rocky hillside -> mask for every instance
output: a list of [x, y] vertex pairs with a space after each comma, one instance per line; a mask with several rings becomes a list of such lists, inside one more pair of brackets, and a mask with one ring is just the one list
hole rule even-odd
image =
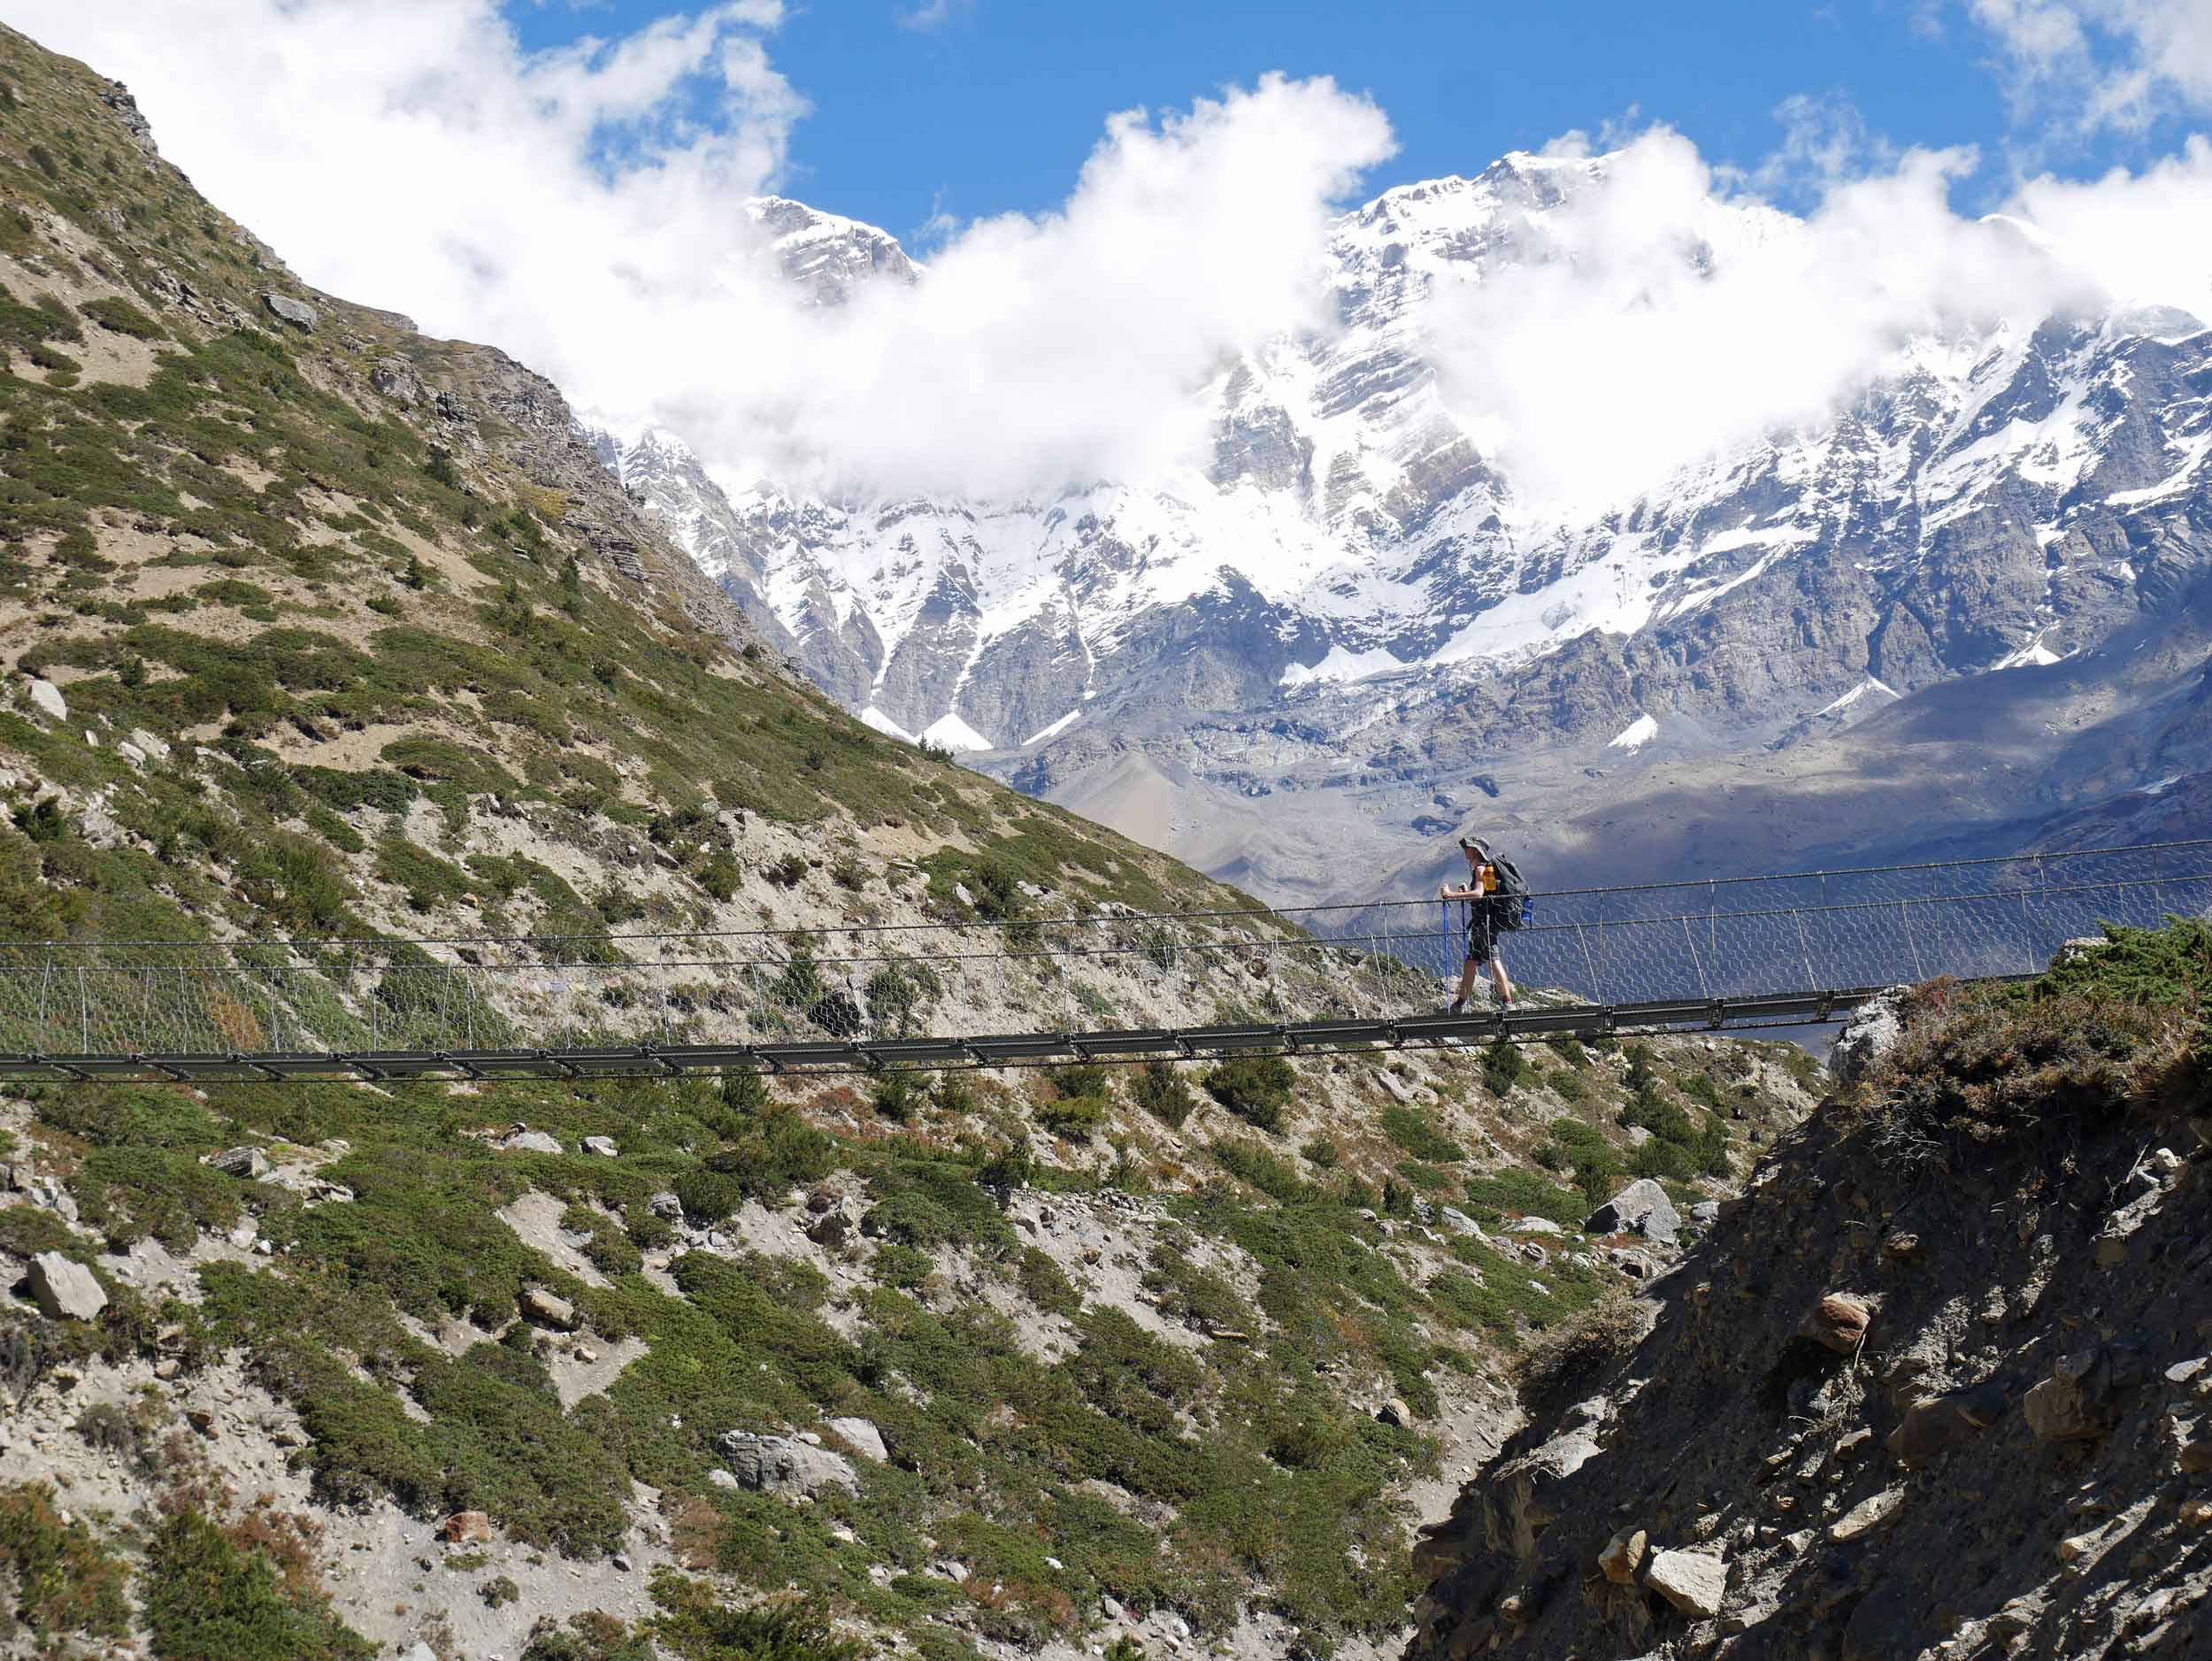
[[1706, 1240], [1636, 1305], [1563, 1328], [1526, 1372], [1533, 1418], [1419, 1549], [1429, 1589], [1415, 1657], [1720, 1655], [1887, 1661], [1894, 1657], [2197, 1656], [2211, 1649], [2212, 1303], [2206, 1299], [2207, 1098], [2198, 1012], [2212, 985], [2212, 930], [2193, 922], [2078, 951], [2033, 988], [1978, 993], [1936, 984], [1901, 1000], [1862, 1034], [1859, 1080], [1760, 1165]]
[[[1504, 1371], [1534, 1336], [1659, 1271], [1705, 1204], [1809, 1104], [1801, 1051], [1688, 1040], [1036, 1073], [557, 1084], [36, 1087], [0, 1096], [0, 1651], [44, 1657], [647, 1661], [1162, 1653], [1394, 1653], [1409, 1628], [1410, 1535], [1511, 1427]], [[323, 959], [302, 936], [418, 942], [423, 961], [466, 963], [479, 936], [551, 930], [598, 956], [611, 926], [739, 929], [1246, 902], [1173, 862], [872, 732], [806, 687], [610, 478], [553, 388], [491, 349], [423, 339], [402, 319], [311, 291], [160, 159], [126, 91], [0, 31], [0, 638], [10, 688], [0, 718], [0, 973], [42, 974], [47, 940], [227, 941], [311, 990]], [[325, 988], [288, 1013], [319, 1038], [345, 1034], [362, 988]], [[1646, 1235], [1587, 1233], [1592, 1211], [1632, 1181]], [[1207, 1004], [1248, 995], [1202, 966], [1178, 994]]]
[[54, 67], [19, 37], [5, 37], [9, 102], [0, 109], [0, 277], [10, 374], [0, 380], [0, 650], [10, 668], [0, 741], [19, 826], [0, 828], [8, 939], [587, 932], [614, 923], [728, 928], [919, 919], [993, 861], [1011, 861], [1038, 904], [1111, 898], [1239, 904], [1238, 897], [1120, 840], [882, 740], [810, 689], [606, 474], [554, 388], [493, 350], [422, 338], [403, 319], [310, 291], [159, 158], [123, 91]]
[[[712, 576], [787, 635], [810, 676], [875, 725], [971, 751], [1001, 775], [1273, 897], [1345, 898], [1341, 870], [1432, 860], [1426, 840], [1474, 821], [1517, 829], [1564, 882], [1591, 874], [1640, 839], [1704, 871], [1783, 868], [1834, 844], [1870, 855], [1947, 837], [2009, 849], [2020, 822], [2085, 808], [2212, 764], [2183, 712], [2206, 661], [2204, 523], [2212, 446], [2202, 396], [2212, 332], [2171, 309], [2024, 317], [1907, 340], [1843, 408], [1801, 428], [1765, 434], [1632, 499], [1532, 497], [1454, 410], [1438, 340], [1455, 296], [1569, 257], [1577, 204], [1606, 189], [1614, 161], [1510, 156], [1479, 175], [1397, 188], [1340, 219], [1329, 248], [1338, 328], [1237, 362], [1198, 392], [1212, 450], [1163, 490], [1107, 483], [1056, 501], [818, 500], [763, 480], [718, 490], [664, 434], [626, 450], [620, 465]], [[1712, 204], [1678, 240], [1704, 271], [1803, 233], [1797, 220], [1755, 204]], [[1728, 795], [1755, 804], [1721, 847], [1678, 842], [1682, 800]], [[2003, 776], [1985, 783], [1971, 746], [2001, 745]], [[818, 215], [814, 239], [845, 248], [855, 227]], [[838, 266], [847, 284], [879, 280], [856, 255]]]

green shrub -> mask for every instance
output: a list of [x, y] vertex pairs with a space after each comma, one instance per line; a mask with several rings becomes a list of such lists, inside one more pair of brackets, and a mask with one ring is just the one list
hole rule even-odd
[[592, 1611], [572, 1616], [565, 1625], [548, 1616], [535, 1620], [518, 1661], [657, 1661], [661, 1652], [656, 1649], [649, 1636], [633, 1634], [624, 1623], [602, 1611]]
[[643, 1256], [638, 1246], [611, 1219], [587, 1206], [572, 1204], [565, 1210], [560, 1222], [564, 1230], [584, 1236], [582, 1256], [602, 1273], [612, 1278], [638, 1273], [643, 1268]]
[[197, 1511], [186, 1509], [166, 1519], [155, 1534], [148, 1552], [144, 1608], [156, 1656], [186, 1661], [372, 1661], [379, 1650], [336, 1618], [325, 1597], [286, 1585], [260, 1554], [242, 1549]]
[[1070, 1097], [1104, 1097], [1110, 1095], [1109, 1071], [1105, 1065], [1094, 1062], [1051, 1066], [1045, 1069], [1045, 1076], [1061, 1096]]
[[654, 1583], [654, 1595], [664, 1611], [650, 1625], [661, 1649], [680, 1661], [861, 1661], [870, 1652], [864, 1643], [837, 1636], [832, 1630], [827, 1611], [810, 1600], [740, 1609], [726, 1604], [708, 1584], [665, 1571]]
[[150, 341], [167, 338], [167, 332], [158, 322], [120, 297], [106, 296], [89, 301], [78, 308], [81, 315], [105, 328], [137, 339]]
[[1289, 1062], [1276, 1055], [1251, 1055], [1231, 1057], [1209, 1069], [1200, 1080], [1206, 1090], [1228, 1111], [1259, 1129], [1271, 1134], [1280, 1130], [1296, 1075]]
[[739, 1209], [746, 1196], [744, 1188], [733, 1175], [700, 1166], [680, 1173], [672, 1186], [687, 1218], [695, 1224], [707, 1227], [723, 1221]]
[[719, 1100], [725, 1110], [744, 1116], [757, 1115], [766, 1110], [771, 1099], [766, 1082], [759, 1073], [749, 1072], [738, 1072], [723, 1075], [718, 1089]]
[[1470, 1203], [1497, 1215], [1540, 1215], [1568, 1227], [1578, 1227], [1589, 1209], [1580, 1195], [1525, 1171], [1509, 1168], [1468, 1180], [1463, 1192]]
[[[741, 1124], [741, 1134], [732, 1139], [732, 1145], [707, 1157], [704, 1169], [735, 1184], [739, 1201], [749, 1196], [770, 1204], [780, 1203], [792, 1189], [822, 1180], [836, 1167], [837, 1144], [833, 1138], [807, 1123], [798, 1113], [787, 1109], [764, 1110]], [[722, 1215], [736, 1209], [734, 1201]], [[680, 1180], [676, 1192], [684, 1196]]]
[[1379, 1120], [1383, 1130], [1402, 1149], [1417, 1158], [1433, 1163], [1455, 1163], [1466, 1158], [1464, 1150], [1434, 1126], [1430, 1118], [1417, 1110], [1401, 1104], [1384, 1108]]
[[1307, 1196], [1308, 1188], [1294, 1168], [1273, 1152], [1256, 1141], [1224, 1141], [1215, 1142], [1210, 1150], [1216, 1160], [1241, 1180], [1286, 1203], [1297, 1203]]
[[726, 904], [734, 898], [741, 880], [741, 869], [734, 859], [726, 853], [718, 851], [708, 857], [697, 873], [696, 880], [708, 894], [718, 902]]
[[54, 1490], [42, 1484], [19, 1484], [0, 1488], [0, 1638], [19, 1626], [58, 1655], [66, 1638], [121, 1638], [130, 1628], [132, 1610], [125, 1594], [129, 1571], [123, 1561], [97, 1541], [82, 1520], [73, 1515], [65, 1521], [54, 1504]]
[[1139, 1106], [1171, 1128], [1180, 1129], [1196, 1105], [1195, 1096], [1177, 1065], [1157, 1059], [1147, 1062], [1138, 1074], [1131, 1092]]
[[1098, 1095], [1056, 1097], [1039, 1105], [1035, 1112], [1039, 1124], [1054, 1134], [1072, 1141], [1085, 1141], [1106, 1122], [1110, 1104]]
[[1017, 1262], [1017, 1281], [1025, 1298], [1046, 1313], [1071, 1314], [1081, 1306], [1081, 1296], [1054, 1258], [1036, 1247], [1023, 1247]]
[[1486, 1047], [1482, 1057], [1483, 1074], [1486, 1086], [1494, 1096], [1503, 1099], [1515, 1088], [1530, 1081], [1532, 1070], [1519, 1046], [1506, 1039], [1499, 1039]]
[[2200, 919], [2177, 919], [2163, 930], [2108, 929], [2108, 945], [2079, 955], [2025, 988], [1974, 988], [1941, 980], [1918, 989], [1904, 1008], [1905, 1035], [1859, 1095], [1855, 1111], [1873, 1122], [1877, 1150], [1887, 1160], [1913, 1165], [1932, 1161], [1955, 1144], [1987, 1144], [2038, 1134], [2075, 1135], [2108, 1127], [2161, 1102], [2200, 1103], [2212, 1052], [2204, 1011], [2212, 985], [2212, 926]]
[[871, 1088], [872, 1106], [879, 1116], [898, 1123], [906, 1123], [917, 1115], [926, 1101], [926, 1092], [910, 1073], [893, 1070], [878, 1079]]
[[945, 1245], [969, 1245], [998, 1254], [1012, 1250], [1017, 1243], [1014, 1233], [997, 1206], [968, 1167], [949, 1161], [910, 1159], [887, 1159], [871, 1177], [868, 1188], [875, 1202], [862, 1220], [864, 1232], [925, 1249]]
[[880, 1285], [904, 1289], [920, 1288], [935, 1268], [930, 1254], [912, 1245], [893, 1239], [879, 1242], [870, 1262], [871, 1275]]
[[1549, 1127], [1550, 1140], [1535, 1150], [1537, 1161], [1548, 1169], [1557, 1170], [1571, 1165], [1575, 1173], [1575, 1181], [1589, 1205], [1594, 1207], [1613, 1194], [1624, 1171], [1617, 1153], [1595, 1127], [1576, 1119], [1562, 1118]]

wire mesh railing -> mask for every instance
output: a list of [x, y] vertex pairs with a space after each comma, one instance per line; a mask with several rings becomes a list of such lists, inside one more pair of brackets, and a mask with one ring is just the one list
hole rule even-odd
[[[1172, 1054], [1175, 1034], [1202, 1028], [1296, 1029], [1436, 1016], [1465, 958], [1468, 908], [1429, 899], [1335, 907], [1151, 914], [1109, 905], [1080, 916], [768, 931], [393, 940], [0, 942], [0, 1068], [36, 1072], [47, 1058], [146, 1058], [157, 1075], [163, 1057], [528, 1056], [618, 1049], [779, 1052], [792, 1061], [895, 1063], [898, 1046], [943, 1055], [983, 1034], [1152, 1034]], [[1968, 979], [2034, 973], [2068, 941], [2119, 925], [2212, 912], [2212, 840], [1991, 859], [1579, 889], [1532, 896], [1524, 927], [1497, 934], [1514, 980], [1555, 1011], [1844, 991], [1948, 974]]]

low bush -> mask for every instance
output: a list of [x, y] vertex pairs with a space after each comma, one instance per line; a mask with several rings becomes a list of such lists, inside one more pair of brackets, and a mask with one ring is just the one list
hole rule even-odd
[[941, 1245], [968, 1245], [997, 1254], [1012, 1250], [1018, 1242], [1012, 1228], [970, 1167], [949, 1161], [893, 1158], [872, 1173], [868, 1188], [875, 1202], [863, 1219], [864, 1232], [926, 1250]]
[[1197, 1101], [1179, 1067], [1164, 1060], [1152, 1060], [1144, 1065], [1133, 1085], [1132, 1093], [1138, 1105], [1171, 1128], [1179, 1129], [1187, 1120]]
[[155, 1534], [148, 1552], [144, 1608], [156, 1656], [180, 1657], [224, 1657], [226, 1661], [372, 1661], [380, 1650], [338, 1619], [322, 1596], [286, 1584], [258, 1553], [240, 1549], [204, 1516], [188, 1509], [168, 1518]]
[[651, 1623], [652, 1634], [663, 1651], [682, 1661], [862, 1661], [870, 1648], [857, 1641], [838, 1636], [831, 1628], [828, 1611], [813, 1600], [771, 1603], [743, 1609], [730, 1606], [703, 1582], [687, 1579], [670, 1572], [657, 1580], [653, 1593], [664, 1611]]
[[643, 1256], [638, 1246], [612, 1219], [587, 1206], [571, 1204], [565, 1212], [560, 1222], [565, 1231], [584, 1236], [581, 1253], [600, 1272], [611, 1277], [639, 1273], [643, 1267]]
[[116, 296], [104, 296], [86, 303], [78, 309], [82, 316], [109, 330], [144, 341], [165, 339], [168, 334], [158, 322], [127, 301]]
[[1641, 1342], [1647, 1329], [1647, 1313], [1625, 1294], [1615, 1292], [1570, 1317], [1532, 1343], [1516, 1371], [1516, 1381], [1524, 1401], [1534, 1406], [1564, 1401], [1594, 1381], [1610, 1365], [1632, 1353]]
[[2163, 931], [2118, 931], [2106, 950], [2022, 991], [1937, 982], [1919, 989], [1904, 1010], [1905, 1035], [1869, 1080], [1858, 1111], [1873, 1121], [1878, 1150], [1891, 1159], [1912, 1164], [1934, 1160], [1958, 1144], [1985, 1144], [2050, 1129], [2095, 1130], [2157, 1101], [2200, 1099], [2205, 1046], [2197, 983], [2200, 954], [2212, 950], [2212, 927], [2193, 922]]
[[1254, 1141], [1225, 1140], [1214, 1142], [1210, 1150], [1215, 1159], [1235, 1177], [1271, 1197], [1288, 1204], [1307, 1198], [1308, 1186], [1290, 1165], [1264, 1146]]
[[1484, 1081], [1492, 1095], [1503, 1099], [1515, 1088], [1532, 1080], [1532, 1070], [1518, 1045], [1500, 1038], [1485, 1048], [1482, 1059]]
[[56, 1509], [53, 1490], [41, 1483], [0, 1488], [0, 1639], [19, 1628], [38, 1642], [27, 1653], [74, 1653], [67, 1639], [122, 1638], [130, 1627], [131, 1610], [125, 1594], [128, 1566], [94, 1536], [82, 1520]]
[[1467, 1180], [1464, 1191], [1467, 1201], [1480, 1212], [1487, 1212], [1492, 1222], [1507, 1214], [1543, 1216], [1567, 1227], [1578, 1227], [1589, 1210], [1581, 1195], [1523, 1170], [1510, 1167]]
[[591, 1611], [571, 1617], [565, 1624], [550, 1617], [541, 1617], [534, 1625], [518, 1661], [657, 1661], [660, 1654], [648, 1635], [633, 1634], [623, 1622], [603, 1611]]
[[1072, 1141], [1086, 1141], [1105, 1123], [1110, 1107], [1104, 1098], [1098, 1096], [1057, 1096], [1040, 1105], [1035, 1111], [1039, 1124], [1054, 1134]]
[[1288, 1062], [1278, 1055], [1236, 1056], [1209, 1069], [1200, 1082], [1224, 1107], [1255, 1127], [1271, 1134], [1281, 1129], [1296, 1073]]
[[1379, 1121], [1385, 1134], [1404, 1151], [1420, 1160], [1434, 1163], [1456, 1163], [1466, 1158], [1464, 1149], [1436, 1127], [1429, 1117], [1417, 1110], [1403, 1105], [1393, 1105], [1383, 1110]]

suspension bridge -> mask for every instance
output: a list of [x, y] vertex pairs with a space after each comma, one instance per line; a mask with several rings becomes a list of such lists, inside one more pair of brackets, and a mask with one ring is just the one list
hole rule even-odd
[[1532, 896], [1525, 927], [1499, 936], [1521, 996], [1511, 1009], [1441, 1013], [1465, 954], [1461, 908], [1432, 899], [1328, 907], [1150, 913], [1105, 904], [1077, 916], [766, 931], [467, 938], [0, 942], [0, 1076], [56, 1080], [571, 1078], [733, 1072], [870, 1072], [1408, 1047], [1624, 1032], [1757, 1027], [1835, 1021], [1886, 987], [1945, 975], [1978, 980], [2038, 973], [2069, 940], [2212, 911], [2212, 839], [2026, 856], [1576, 889]]

